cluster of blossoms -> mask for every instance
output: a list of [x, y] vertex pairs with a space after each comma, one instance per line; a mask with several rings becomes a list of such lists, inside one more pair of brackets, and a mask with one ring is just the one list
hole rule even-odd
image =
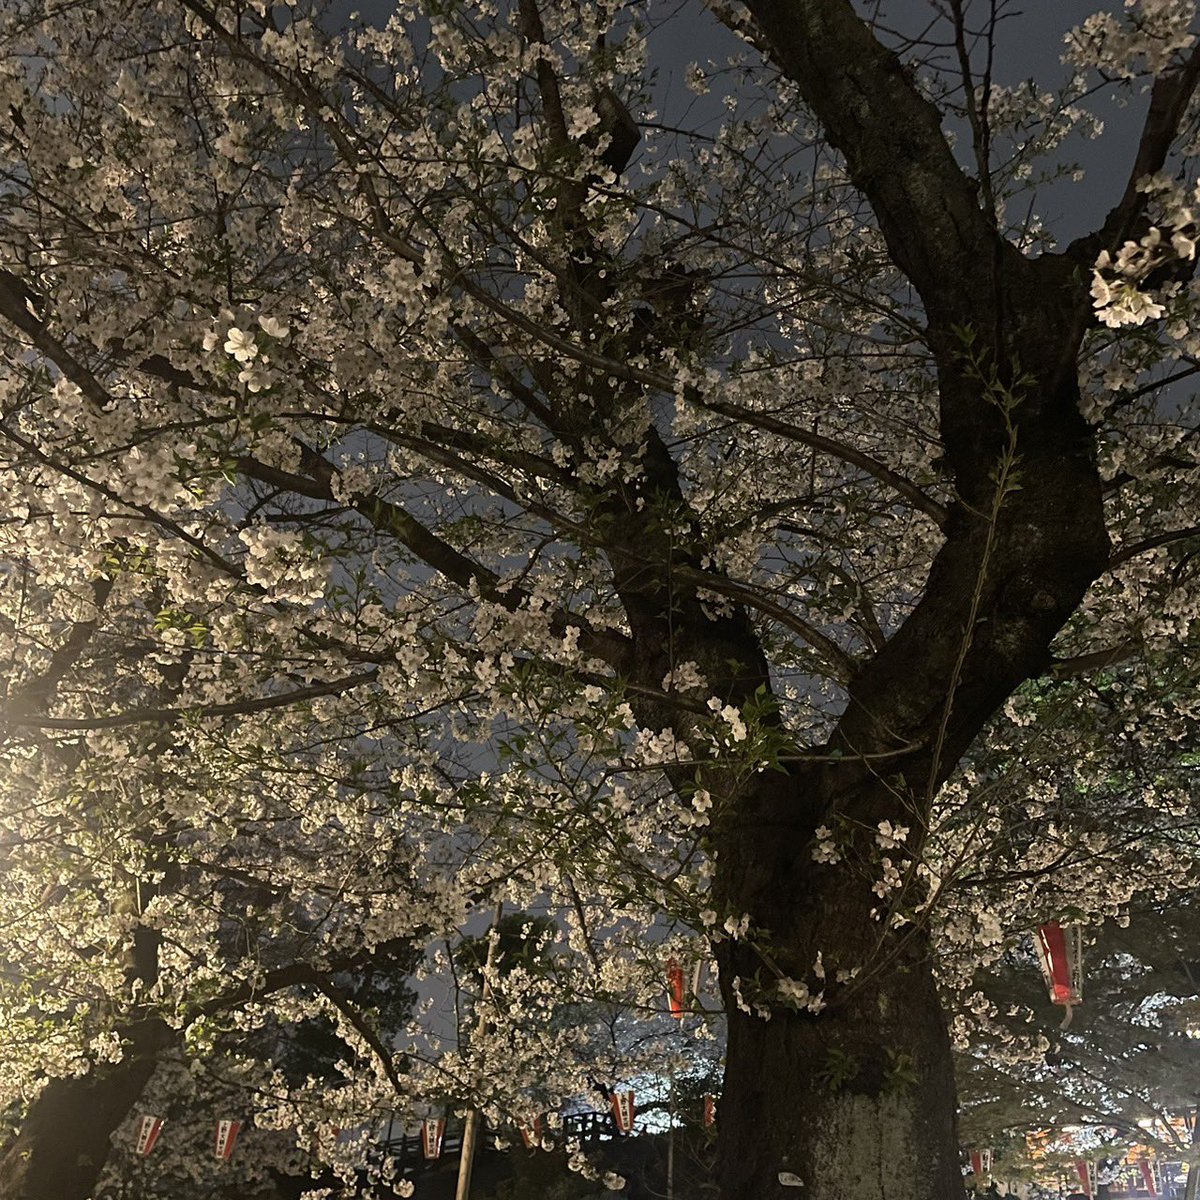
[[305, 604], [321, 598], [326, 590], [326, 573], [300, 533], [256, 525], [240, 530], [238, 537], [247, 550], [245, 565], [247, 582], [265, 590], [277, 600]]
[[829, 864], [835, 864], [841, 860], [841, 855], [838, 849], [832, 829], [825, 825], [817, 827], [814, 836], [815, 843], [812, 852], [812, 857], [815, 862]]
[[814, 1014], [819, 1014], [826, 1005], [822, 992], [812, 993], [807, 984], [801, 981], [783, 977], [776, 982], [776, 989], [780, 998], [788, 1006]]
[[[205, 352], [213, 352], [219, 345], [240, 367], [237, 378], [251, 393], [261, 392], [271, 387], [274, 376], [271, 367], [271, 358], [264, 350], [259, 338], [253, 330], [244, 329], [237, 325], [231, 325], [225, 330], [223, 343], [220, 332], [210, 331], [202, 338]], [[268, 339], [279, 340], [287, 338], [290, 331], [287, 323], [275, 317], [260, 315], [257, 320], [258, 327]]]
[[1180, 53], [1191, 48], [1195, 40], [1191, 29], [1195, 14], [1194, 0], [1125, 0], [1125, 12], [1119, 15], [1109, 11], [1096, 12], [1069, 34], [1067, 40], [1067, 58], [1076, 66], [1101, 70], [1118, 78], [1133, 78], [1142, 71], [1157, 72], [1170, 65]]
[[1106, 250], [1099, 255], [1093, 272], [1091, 292], [1097, 317], [1108, 327], [1139, 326], [1163, 316], [1166, 311], [1165, 300], [1179, 291], [1179, 284], [1166, 284], [1156, 297], [1142, 287], [1154, 274], [1178, 260], [1189, 263], [1195, 261], [1197, 248], [1197, 224], [1194, 206], [1200, 199], [1200, 189], [1187, 197], [1175, 182], [1164, 176], [1154, 176], [1141, 181], [1138, 190], [1152, 198], [1162, 215], [1161, 222], [1153, 225], [1138, 241], [1126, 241], [1114, 257]]

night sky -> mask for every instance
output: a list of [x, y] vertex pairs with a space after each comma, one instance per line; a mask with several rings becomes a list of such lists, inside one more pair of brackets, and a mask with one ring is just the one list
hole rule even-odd
[[[1141, 84], [1115, 87], [1088, 100], [1086, 107], [1105, 123], [1105, 136], [1097, 142], [1075, 137], [1062, 148], [1062, 157], [1078, 164], [1086, 173], [1084, 184], [1065, 182], [1040, 191], [1035, 208], [1061, 242], [1093, 229], [1119, 196], [1134, 155], [1145, 100]], [[1041, 90], [1052, 91], [1065, 82], [1069, 71], [1061, 62], [1067, 32], [1098, 11], [1122, 11], [1121, 0], [998, 0], [997, 44], [993, 72], [995, 83], [1008, 87], [1033, 78]], [[660, 22], [650, 36], [650, 59], [660, 73], [655, 95], [665, 119], [690, 124], [705, 118], [720, 120], [720, 97], [712, 94], [699, 104], [683, 87], [682, 72], [690, 62], [724, 62], [733, 54], [754, 54], [696, 2], [685, 0], [675, 5], [652, 3], [646, 9]], [[946, 0], [855, 0], [861, 14], [878, 18], [880, 38], [892, 45], [926, 34], [931, 39], [945, 44], [951, 26], [937, 15], [947, 9]], [[982, 22], [989, 12], [989, 0], [966, 0], [968, 28]], [[949, 48], [940, 51], [942, 63], [955, 68]], [[964, 141], [959, 147], [960, 154], [970, 154]], [[978, 52], [978, 69], [983, 61], [981, 47]]]

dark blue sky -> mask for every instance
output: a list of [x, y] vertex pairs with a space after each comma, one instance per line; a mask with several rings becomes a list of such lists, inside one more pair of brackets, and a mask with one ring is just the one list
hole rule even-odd
[[[1135, 150], [1144, 102], [1139, 85], [1114, 88], [1089, 100], [1088, 108], [1105, 123], [1105, 135], [1096, 141], [1075, 137], [1063, 148], [1062, 154], [1086, 170], [1083, 184], [1066, 181], [1039, 191], [1036, 208], [1048, 227], [1063, 241], [1094, 228], [1121, 193]], [[1066, 33], [1097, 11], [1123, 12], [1122, 0], [999, 0], [1003, 15], [998, 24], [993, 77], [998, 84], [1011, 87], [1032, 78], [1042, 91], [1054, 91], [1068, 79], [1068, 69], [1061, 63]], [[706, 97], [707, 104], [697, 105], [683, 86], [682, 73], [689, 62], [722, 61], [745, 47], [698, 4], [682, 0], [672, 17], [651, 34], [651, 60], [659, 70], [660, 103], [669, 117], [679, 116], [681, 105], [692, 105], [689, 122], [697, 120], [698, 109], [719, 119], [719, 96]], [[929, 28], [946, 6], [945, 0], [855, 0], [863, 15], [878, 14], [884, 40], [914, 39], [927, 30], [932, 39], [945, 42], [950, 28], [945, 20]], [[987, 16], [989, 0], [966, 0], [969, 26]], [[649, 11], [664, 15], [669, 6], [651, 3]], [[950, 66], [950, 51], [942, 52]]]

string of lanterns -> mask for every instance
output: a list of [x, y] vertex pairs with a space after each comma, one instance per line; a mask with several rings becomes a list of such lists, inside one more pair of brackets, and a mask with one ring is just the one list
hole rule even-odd
[[[1064, 927], [1054, 919], [1036, 927], [1034, 942], [1051, 1001], [1065, 1008], [1062, 1027], [1069, 1025], [1074, 1006], [1082, 1002], [1082, 936], [1079, 927]], [[704, 978], [705, 961], [700, 957], [694, 961], [689, 981], [679, 961], [672, 957], [666, 963], [666, 986], [669, 1016], [681, 1022], [686, 1016], [688, 995], [697, 1004]], [[635, 1093], [631, 1088], [612, 1092], [610, 1101], [615, 1127], [620, 1134], [633, 1133], [636, 1113]], [[231, 1161], [243, 1122], [222, 1118], [216, 1122], [213, 1153], [217, 1160]], [[423, 1119], [420, 1131], [424, 1159], [432, 1161], [441, 1157], [446, 1125], [445, 1117]], [[141, 1157], [149, 1156], [160, 1138], [165, 1119], [151, 1114], [142, 1116], [137, 1128], [136, 1151]], [[981, 1180], [991, 1175], [994, 1154], [987, 1148], [968, 1151], [971, 1172]], [[527, 1150], [542, 1144], [542, 1117], [535, 1117], [531, 1126], [518, 1127]], [[1094, 1194], [1095, 1166], [1081, 1160], [1076, 1164], [1082, 1189], [1089, 1198]], [[715, 1126], [716, 1096], [707, 1092], [703, 1097], [703, 1125], [708, 1128]], [[1158, 1195], [1152, 1164], [1143, 1158], [1138, 1164], [1148, 1193]]]
[[[1122, 1164], [1111, 1162], [1099, 1165], [1094, 1160], [1076, 1159], [1070, 1164], [1079, 1182], [1079, 1191], [1091, 1200], [1096, 1196], [1097, 1188], [1101, 1185], [1111, 1183], [1122, 1171]], [[989, 1148], [973, 1148], [965, 1151], [970, 1174], [974, 1177], [974, 1187], [981, 1189], [990, 1181], [993, 1173], [994, 1157], [993, 1150]], [[1133, 1163], [1127, 1159], [1123, 1165], [1126, 1170], [1136, 1165], [1141, 1181], [1141, 1190], [1150, 1196], [1155, 1197], [1161, 1194], [1159, 1175], [1161, 1171], [1158, 1163], [1143, 1155]]]
[[[213, 1149], [215, 1158], [226, 1162], [232, 1159], [237, 1139], [242, 1127], [242, 1121], [230, 1119], [221, 1119], [216, 1122]], [[136, 1152], [143, 1157], [149, 1156], [157, 1143], [165, 1123], [165, 1118], [149, 1114], [143, 1116], [139, 1122], [136, 1143]]]

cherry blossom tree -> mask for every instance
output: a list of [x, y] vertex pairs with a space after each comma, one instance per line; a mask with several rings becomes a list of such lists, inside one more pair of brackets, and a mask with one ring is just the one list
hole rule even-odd
[[[335, 1114], [470, 1107], [512, 1124], [673, 1061], [681, 1035], [725, 1038], [718, 1189], [723, 1200], [762, 1200], [796, 1177], [816, 1200], [961, 1196], [952, 1036], [970, 1037], [974, 972], [1056, 910], [1119, 920], [1137, 896], [1187, 887], [1190, 848], [1151, 876], [1144, 854], [1192, 804], [1190, 778], [1150, 776], [1134, 797], [1113, 784], [1112, 761], [1184, 736], [1195, 720], [1197, 486], [1194, 99], [1200, 68], [1190, 2], [1150, 0], [1096, 13], [1068, 35], [1062, 80], [1006, 86], [997, 33], [1014, 15], [1001, 0], [929, 0], [912, 36], [850, 0], [756, 0], [712, 9], [557, 0], [445, 5], [408, 0], [358, 15], [317, 4], [15, 0], [0, 13], [0, 260], [3, 714], [3, 1096], [19, 1125], [0, 1170], [0, 1196], [88, 1197], [109, 1141], [165, 1058], [204, 1059], [216, 1026], [333, 1020], [356, 1065], [336, 1097], [249, 1055], [239, 1065], [265, 1124], [306, 1133]], [[499, 901], [554, 920], [540, 960], [487, 978], [477, 1037], [440, 1036], [428, 1012], [387, 1036], [335, 981], [387, 947], [422, 946], [436, 976]], [[1082, 187], [1070, 157], [1113, 97], [1136, 103], [1141, 133], [1110, 148], [1121, 174], [1093, 231], [1055, 231], [1052, 198]], [[679, 1029], [662, 1015], [664, 963], [714, 954], [721, 998], [701, 997]], [[724, 57], [688, 66], [677, 89], [657, 69], [701, 25]]]

